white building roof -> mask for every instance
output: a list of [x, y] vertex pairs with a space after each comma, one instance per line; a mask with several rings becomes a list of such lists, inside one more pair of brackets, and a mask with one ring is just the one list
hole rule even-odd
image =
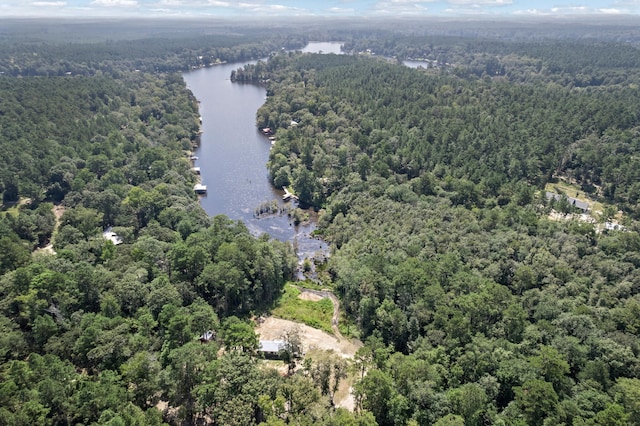
[[114, 245], [118, 245], [123, 243], [123, 241], [121, 237], [111, 230], [111, 228], [107, 228], [103, 233], [103, 238], [104, 238], [111, 241]]
[[265, 352], [275, 353], [278, 352], [285, 347], [285, 341], [281, 340], [260, 340], [260, 351]]

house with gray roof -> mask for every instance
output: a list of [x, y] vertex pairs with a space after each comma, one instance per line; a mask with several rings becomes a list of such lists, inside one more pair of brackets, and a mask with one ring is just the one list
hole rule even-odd
[[549, 200], [553, 200], [558, 201], [565, 197], [570, 205], [585, 212], [585, 213], [589, 211], [589, 204], [586, 202], [581, 200], [556, 193], [547, 191], [546, 194], [546, 198]]

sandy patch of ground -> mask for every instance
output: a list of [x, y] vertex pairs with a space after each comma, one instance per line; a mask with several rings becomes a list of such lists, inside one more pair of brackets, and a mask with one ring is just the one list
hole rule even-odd
[[344, 382], [345, 383], [340, 383], [340, 387], [334, 396], [334, 400], [336, 407], [344, 408], [352, 412], [355, 410], [355, 398], [353, 394], [353, 389], [348, 383]]
[[260, 335], [260, 339], [267, 340], [276, 340], [281, 338], [285, 331], [297, 326], [300, 330], [300, 335], [305, 352], [315, 348], [325, 350], [333, 350], [340, 354], [343, 358], [352, 358], [359, 347], [363, 344], [356, 340], [352, 341], [344, 338], [340, 339], [320, 330], [295, 322], [272, 317], [268, 317], [257, 327], [256, 332]]
[[65, 207], [61, 205], [55, 205], [53, 208], [53, 212], [56, 219], [56, 228], [59, 224], [60, 219], [64, 213], [65, 209]]
[[552, 210], [549, 214], [548, 218], [553, 221], [565, 221], [576, 220], [588, 223], [594, 223], [598, 222], [591, 216], [587, 214], [566, 214], [560, 213], [554, 210]]
[[[60, 224], [60, 220], [65, 211], [65, 207], [61, 205], [54, 205], [52, 211], [55, 217], [55, 223], [52, 238], [53, 240], [53, 234], [55, 234]], [[55, 255], [56, 253], [53, 247], [53, 242], [51, 241], [47, 246], [40, 248], [35, 249], [35, 253], [41, 253], [51, 255]]]
[[324, 297], [316, 294], [314, 294], [307, 292], [301, 292], [298, 297], [299, 299], [304, 300], [312, 301], [313, 302], [317, 302], [323, 299], [324, 299]]
[[36, 248], [34, 252], [34, 254], [39, 253], [49, 255], [55, 255], [56, 253], [54, 249], [53, 250], [53, 246], [51, 243], [46, 246], [41, 248]]

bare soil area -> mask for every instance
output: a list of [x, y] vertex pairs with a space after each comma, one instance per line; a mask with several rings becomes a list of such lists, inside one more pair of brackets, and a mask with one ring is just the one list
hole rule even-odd
[[343, 337], [339, 338], [317, 329], [310, 327], [306, 325], [278, 318], [268, 317], [257, 327], [256, 332], [260, 335], [260, 339], [269, 340], [281, 339], [284, 332], [294, 327], [299, 327], [301, 341], [302, 339], [303, 349], [306, 352], [315, 348], [325, 350], [333, 350], [345, 358], [352, 358], [359, 347], [363, 344], [356, 340], [352, 341]]
[[[334, 309], [332, 319], [333, 336], [328, 333], [298, 322], [272, 317], [268, 317], [259, 322], [256, 332], [262, 340], [273, 340], [282, 339], [285, 332], [293, 328], [298, 328], [304, 353], [308, 353], [315, 350], [333, 350], [343, 358], [352, 359], [363, 343], [355, 339], [347, 339], [339, 332], [338, 325], [340, 310], [339, 300], [333, 293], [327, 290], [315, 290], [298, 287], [301, 292], [298, 297], [303, 300], [308, 300], [316, 302], [326, 298], [331, 299]], [[355, 401], [352, 387], [354, 380], [350, 374], [347, 379], [342, 381], [334, 397], [334, 401], [337, 407], [341, 407], [351, 411], [355, 410]]]
[[[284, 332], [294, 327], [298, 327], [300, 331], [300, 336], [305, 354], [313, 350], [332, 350], [344, 358], [352, 359], [358, 348], [362, 346], [362, 341], [346, 339], [341, 334], [338, 338], [323, 331], [296, 322], [273, 317], [266, 317], [255, 330], [260, 335], [260, 339], [271, 340], [281, 339]], [[349, 377], [341, 382], [338, 390], [334, 396], [334, 401], [337, 407], [341, 407], [351, 411], [355, 410], [355, 401], [352, 391], [353, 378]], [[287, 370], [283, 363], [283, 367], [279, 370], [283, 373]], [[303, 293], [309, 297], [314, 296], [309, 293]]]
[[[52, 210], [54, 214], [55, 218], [55, 222], [54, 229], [52, 236], [56, 233], [58, 228], [60, 224], [60, 220], [65, 210], [64, 206], [60, 205], [54, 205]], [[43, 253], [52, 255], [56, 254], [56, 253], [53, 247], [53, 240], [47, 246], [40, 248], [35, 249], [35, 253]]]
[[323, 299], [324, 299], [324, 297], [316, 294], [314, 294], [307, 292], [301, 292], [298, 298], [302, 300], [312, 301], [313, 302], [317, 302]]

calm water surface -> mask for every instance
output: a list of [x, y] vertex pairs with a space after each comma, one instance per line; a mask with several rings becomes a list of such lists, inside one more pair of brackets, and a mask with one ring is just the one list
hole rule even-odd
[[429, 68], [433, 66], [430, 62], [424, 61], [406, 60], [401, 63], [410, 68]]
[[[242, 220], [254, 235], [266, 233], [279, 240], [292, 242], [301, 259], [319, 254], [327, 254], [328, 248], [325, 243], [309, 235], [315, 228], [315, 223], [295, 227], [286, 214], [255, 218], [254, 211], [262, 203], [276, 199], [282, 207], [295, 207], [289, 203], [282, 203], [282, 191], [271, 186], [266, 168], [271, 144], [269, 140], [259, 132], [256, 126], [256, 112], [266, 99], [266, 90], [261, 86], [248, 84], [232, 83], [229, 78], [231, 71], [244, 66], [247, 62], [218, 65], [183, 73], [186, 84], [198, 100], [202, 122], [201, 144], [195, 155], [200, 158], [194, 163], [201, 168], [202, 183], [207, 185], [208, 193], [201, 200], [201, 205], [210, 216], [224, 214], [234, 220]], [[302, 51], [309, 52], [340, 53], [340, 43], [311, 43]]]
[[330, 54], [328, 53], [340, 54], [342, 53], [340, 49], [343, 43], [341, 42], [310, 42], [305, 48], [301, 49], [302, 52], [309, 53], [319, 53]]

